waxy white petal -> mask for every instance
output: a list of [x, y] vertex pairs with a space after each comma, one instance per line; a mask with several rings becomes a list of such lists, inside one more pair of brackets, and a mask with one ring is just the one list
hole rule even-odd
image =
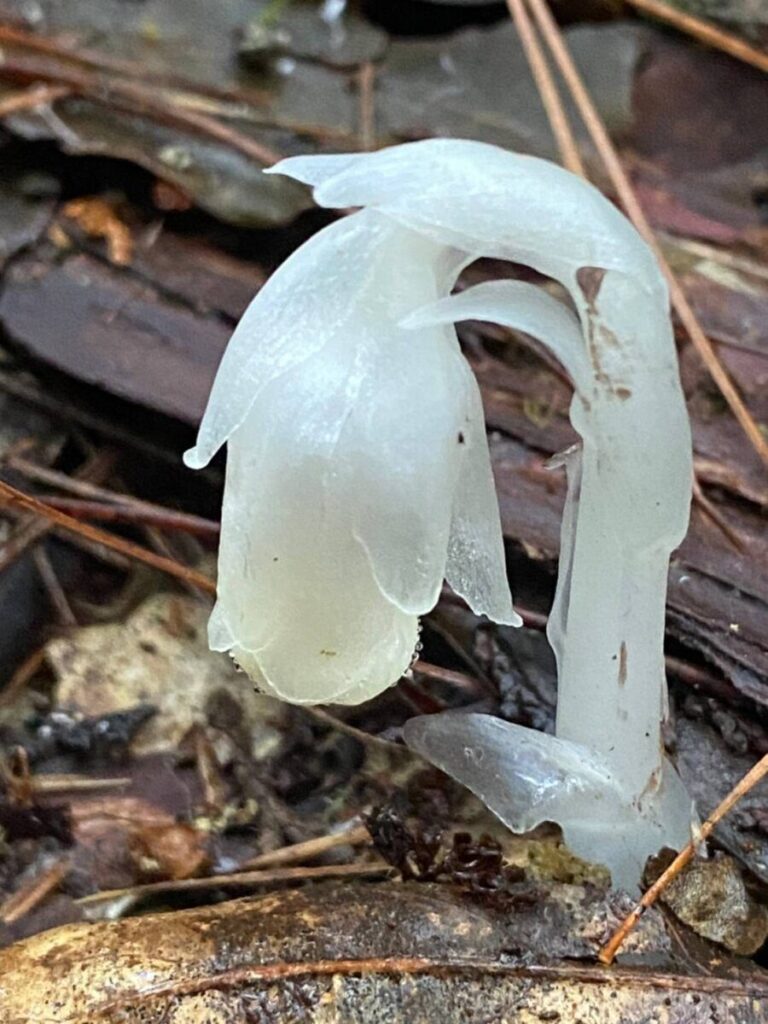
[[513, 610], [510, 589], [506, 573], [504, 546], [497, 498], [485, 428], [485, 421], [480, 389], [469, 367], [465, 363], [466, 385], [470, 395], [466, 422], [463, 429], [463, 445], [461, 471], [454, 495], [445, 577], [451, 588], [465, 600], [476, 614], [483, 614], [499, 623], [517, 626], [522, 625], [522, 618]]
[[274, 272], [243, 314], [222, 358], [200, 427], [196, 446], [184, 455], [187, 466], [201, 469], [244, 420], [266, 385], [324, 348], [332, 337], [357, 330], [362, 313], [374, 318], [385, 307], [375, 299], [379, 292], [374, 280], [386, 272], [386, 260], [396, 260], [402, 246], [391, 243], [396, 236], [392, 224], [373, 211], [362, 211], [324, 228], [297, 250]]
[[589, 391], [592, 375], [579, 320], [571, 310], [537, 286], [518, 281], [503, 280], [485, 282], [439, 300], [434, 304], [420, 308], [404, 318], [402, 326], [414, 328], [435, 324], [455, 323], [464, 320], [488, 321], [526, 333], [543, 342], [557, 357], [582, 391]]
[[230, 439], [219, 560], [219, 599], [211, 627], [211, 641], [226, 646], [264, 689], [294, 703], [343, 701], [350, 692], [372, 696], [396, 680], [408, 667], [418, 637], [417, 616], [404, 613], [381, 593], [364, 550], [353, 536], [351, 508], [340, 516], [329, 475], [342, 426], [355, 400], [349, 389], [349, 361], [339, 352], [350, 339], [335, 342], [336, 361], [327, 348], [269, 385], [247, 418]]
[[[354, 230], [332, 225], [310, 242], [307, 268], [301, 268], [301, 248], [275, 288], [270, 280], [249, 309], [217, 377], [195, 457], [204, 457], [225, 440], [230, 441], [219, 559], [219, 601], [209, 627], [212, 647], [231, 651], [265, 689], [293, 702], [321, 702], [365, 699], [394, 682], [409, 665], [417, 639], [417, 616], [435, 605], [445, 573], [454, 494], [464, 455], [458, 439], [468, 408], [467, 369], [452, 326], [432, 325], [415, 332], [399, 325], [406, 313], [450, 288], [466, 256], [436, 244], [375, 212], [364, 211], [347, 218]], [[295, 351], [289, 351], [290, 331], [295, 330]]]
[[652, 254], [623, 215], [606, 203], [604, 196], [592, 185], [546, 160], [510, 152], [489, 144], [467, 140], [431, 139], [342, 158], [292, 157], [280, 162], [270, 171], [287, 175], [315, 187], [315, 201], [327, 207], [367, 206], [377, 208], [433, 238], [473, 254], [507, 259], [526, 264], [570, 286], [581, 267], [598, 267], [630, 274], [664, 290], [663, 281]]
[[469, 398], [463, 358], [459, 351], [453, 327], [431, 326], [417, 332], [394, 326], [380, 349], [377, 360], [362, 385], [360, 396], [346, 423], [336, 453], [334, 493], [341, 506], [351, 507], [354, 533], [367, 552], [377, 583], [390, 600], [404, 611], [422, 615], [437, 603], [445, 571], [453, 500], [463, 458], [461, 435], [465, 425]]

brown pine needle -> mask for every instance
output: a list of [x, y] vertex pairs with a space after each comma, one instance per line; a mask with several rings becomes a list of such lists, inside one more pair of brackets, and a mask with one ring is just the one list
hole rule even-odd
[[653, 250], [668, 281], [672, 305], [714, 381], [763, 462], [768, 466], [768, 442], [750, 413], [719, 359], [711, 343], [705, 334], [685, 294], [668, 265], [611, 140], [568, 49], [558, 26], [544, 0], [527, 0], [539, 28], [568, 87], [626, 213], [638, 231]]
[[0, 119], [16, 114], [48, 105], [71, 94], [72, 90], [68, 86], [60, 85], [47, 85], [35, 84], [29, 88], [18, 91], [0, 99]]
[[95, 777], [64, 773], [45, 773], [31, 776], [30, 781], [31, 788], [35, 795], [54, 795], [107, 790], [130, 786], [133, 780], [130, 776]]
[[363, 824], [354, 824], [338, 832], [297, 843], [259, 855], [246, 861], [239, 865], [238, 871], [246, 871], [266, 868], [281, 867], [292, 864], [300, 864], [317, 857], [332, 849], [346, 845], [355, 846], [371, 844], [371, 834]]
[[44, 666], [46, 649], [44, 645], [33, 652], [15, 669], [8, 682], [0, 691], [0, 708], [11, 706], [19, 693], [23, 692], [29, 682], [33, 677]]
[[171, 509], [163, 509], [159, 507], [154, 510], [138, 504], [87, 500], [47, 494], [40, 497], [46, 504], [80, 520], [93, 520], [105, 523], [122, 523], [132, 525], [140, 524], [164, 530], [174, 530], [209, 539], [216, 539], [220, 533], [220, 523]]
[[766, 754], [738, 783], [705, 821], [695, 838], [689, 842], [643, 896], [606, 944], [600, 950], [598, 956], [600, 962], [607, 965], [611, 964], [623, 942], [634, 928], [645, 910], [655, 902], [666, 888], [692, 860], [697, 846], [707, 840], [718, 823], [733, 807], [737, 802], [768, 774], [768, 754]]
[[768, 53], [749, 44], [743, 39], [691, 14], [685, 13], [660, 0], [627, 0], [631, 5], [640, 10], [664, 21], [700, 41], [763, 71], [768, 71]]
[[33, 879], [31, 883], [11, 895], [0, 907], [0, 922], [6, 925], [12, 924], [19, 920], [41, 903], [56, 889], [68, 872], [70, 866], [68, 858], [61, 858], [39, 876]]
[[540, 43], [538, 39], [523, 0], [507, 0], [507, 6], [513, 19], [535, 81], [559, 150], [562, 164], [567, 169], [583, 177], [585, 173], [578, 146]]
[[150, 894], [183, 892], [202, 889], [269, 885], [286, 882], [298, 882], [318, 879], [352, 877], [365, 877], [387, 874], [391, 871], [390, 866], [381, 860], [368, 862], [334, 865], [277, 867], [271, 870], [243, 871], [219, 875], [153, 882], [120, 889], [99, 891], [80, 898], [75, 901], [79, 906], [125, 898], [137, 899]]
[[47, 593], [51, 605], [56, 614], [60, 626], [67, 628], [78, 626], [78, 621], [70, 604], [66, 593], [59, 580], [53, 565], [43, 544], [38, 544], [32, 550], [32, 558], [39, 576]]
[[721, 532], [736, 551], [740, 554], [745, 554], [745, 542], [734, 528], [730, 526], [725, 517], [704, 492], [696, 476], [694, 476], [693, 485], [693, 500], [700, 508], [702, 512]]
[[359, 143], [361, 151], [370, 152], [376, 148], [375, 112], [375, 88], [376, 68], [372, 61], [365, 61], [360, 66], [357, 77], [357, 82], [359, 97]]
[[142, 523], [168, 529], [180, 530], [205, 537], [216, 538], [220, 532], [220, 523], [140, 499], [126, 493], [109, 489], [81, 476], [70, 476], [62, 472], [16, 456], [5, 459], [5, 465], [32, 481], [48, 485], [78, 497], [78, 499], [63, 499], [53, 495], [37, 496], [45, 503], [76, 518], [91, 518], [103, 521]]
[[45, 518], [61, 529], [102, 545], [129, 558], [143, 563], [193, 585], [207, 593], [214, 594], [216, 590], [215, 582], [205, 575], [172, 559], [156, 553], [121, 537], [80, 521], [50, 506], [0, 480], [0, 505], [4, 502]]

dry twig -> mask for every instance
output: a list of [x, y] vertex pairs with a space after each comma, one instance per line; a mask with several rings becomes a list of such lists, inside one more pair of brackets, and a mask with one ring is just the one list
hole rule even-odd
[[0, 118], [3, 118], [47, 105], [72, 94], [72, 90], [68, 86], [58, 85], [44, 85], [36, 84], [30, 87], [6, 96], [0, 99]]
[[497, 697], [496, 688], [486, 679], [481, 676], [472, 676], [466, 673], [430, 663], [418, 658], [412, 665], [413, 672], [424, 677], [445, 682], [462, 692], [468, 693], [477, 697], [478, 693], [488, 696]]
[[[44, 537], [52, 529], [50, 524], [36, 516], [32, 518], [25, 517], [8, 539], [0, 547], [0, 572], [6, 571], [32, 544]], [[114, 463], [114, 452], [102, 451], [89, 458], [76, 472], [74, 478], [83, 481], [98, 481], [106, 478]]]
[[115, 57], [103, 52], [90, 50], [79, 45], [75, 51], [66, 43], [55, 38], [45, 36], [38, 32], [29, 32], [17, 26], [5, 24], [0, 26], [0, 43], [9, 44], [9, 49], [14, 46], [102, 74], [109, 72], [135, 78], [143, 82], [149, 81], [154, 89], [169, 87], [221, 100], [247, 104], [268, 103], [269, 92], [251, 88], [246, 92], [234, 89], [222, 88], [174, 74], [151, 74], [145, 64]]
[[57, 861], [49, 868], [29, 884], [11, 895], [0, 907], [0, 921], [7, 925], [14, 923], [31, 911], [48, 897], [58, 886], [69, 870], [69, 861], [67, 857]]
[[[164, 125], [183, 129], [215, 140], [239, 152], [246, 157], [266, 166], [276, 163], [283, 156], [256, 139], [224, 124], [212, 116], [187, 108], [166, 92], [125, 78], [97, 76], [87, 68], [70, 68], [56, 67], [38, 60], [8, 56], [0, 65], [0, 76], [11, 80], [33, 83], [42, 82], [64, 88], [93, 102], [107, 105], [110, 109], [147, 116]], [[76, 147], [76, 138], [69, 140]]]
[[746, 546], [743, 539], [738, 533], [727, 521], [721, 512], [710, 500], [703, 491], [698, 479], [694, 476], [693, 487], [693, 500], [700, 508], [702, 512], [721, 532], [737, 553], [744, 554]]
[[83, 501], [74, 501], [47, 495], [40, 500], [77, 518], [92, 518], [104, 521], [139, 523], [186, 532], [212, 538], [219, 535], [220, 523], [137, 498], [127, 493], [113, 490], [84, 479], [72, 476], [17, 456], [6, 459], [6, 465], [30, 480], [48, 485], [80, 497]]
[[[630, 978], [619, 977], [612, 971], [573, 962], [546, 964], [532, 964], [518, 957], [508, 961], [483, 957], [391, 957], [289, 961], [249, 964], [183, 980], [176, 979], [153, 986], [152, 997], [171, 999], [173, 1006], [182, 997], [211, 991], [232, 991], [257, 984], [274, 985], [284, 979], [352, 976], [366, 978], [375, 975], [392, 975], [402, 983], [402, 977], [424, 975], [442, 979], [458, 976], [477, 979], [500, 978], [520, 978], [526, 984], [544, 980], [552, 984], [589, 983], [615, 985]], [[631, 981], [638, 986], [675, 992], [690, 992], [696, 1000], [703, 991], [713, 997], [735, 993], [756, 1003], [768, 997], [768, 987], [751, 980], [749, 983], [716, 976], [692, 976], [660, 970], [647, 970], [631, 975]], [[121, 993], [118, 999], [99, 1005], [99, 1012], [125, 1015], [129, 1008], [142, 1005], [145, 993]]]
[[410, 752], [407, 747], [384, 738], [364, 731], [357, 728], [331, 714], [321, 706], [306, 704], [301, 705], [301, 709], [310, 716], [324, 725], [343, 733], [351, 737], [366, 746], [372, 746], [387, 752], [410, 756]]
[[32, 652], [16, 669], [11, 676], [7, 684], [0, 691], [0, 708], [10, 706], [25, 688], [30, 680], [42, 667], [45, 663], [46, 649], [44, 645]]
[[32, 556], [35, 566], [48, 594], [49, 599], [57, 615], [60, 625], [67, 627], [76, 627], [78, 622], [63, 588], [43, 544], [39, 544], [33, 549]]
[[371, 61], [365, 61], [360, 66], [357, 78], [357, 82], [359, 94], [359, 134], [360, 150], [365, 151], [372, 151], [376, 146], [375, 119], [375, 91], [374, 93], [376, 71], [375, 66]]
[[238, 869], [242, 871], [300, 863], [318, 856], [332, 849], [347, 845], [351, 846], [368, 845], [372, 842], [368, 829], [358, 821], [354, 821], [341, 831], [302, 842], [292, 844], [260, 855], [243, 862]]
[[691, 14], [686, 13], [661, 0], [627, 0], [632, 6], [677, 28], [701, 42], [705, 43], [763, 71], [768, 71], [768, 53], [749, 44], [743, 39]]
[[30, 781], [32, 791], [37, 795], [50, 795], [66, 793], [103, 791], [130, 786], [133, 780], [130, 776], [100, 777], [93, 777], [74, 774], [60, 773], [45, 773], [31, 776]]
[[130, 541], [73, 518], [0, 480], [0, 503], [4, 502], [40, 516], [67, 532], [101, 545], [130, 559], [141, 562], [187, 583], [194, 585], [204, 592], [214, 594], [216, 590], [216, 583], [205, 575], [170, 558], [158, 554]]
[[634, 928], [645, 910], [656, 902], [666, 888], [694, 858], [697, 846], [706, 841], [722, 818], [732, 809], [734, 805], [768, 774], [768, 753], [740, 780], [707, 819], [695, 837], [683, 849], [643, 896], [606, 944], [601, 949], [598, 955], [600, 962], [607, 965], [612, 963], [622, 944]]
[[578, 146], [545, 56], [535, 32], [525, 5], [525, 0], [507, 0], [507, 6], [512, 16], [539, 92], [565, 168], [581, 176], [586, 177]]
[[301, 881], [322, 878], [351, 877], [365, 877], [389, 873], [391, 869], [384, 861], [359, 864], [331, 865], [300, 867], [282, 867], [271, 870], [249, 871], [202, 877], [155, 882], [122, 889], [101, 891], [81, 898], [75, 902], [85, 905], [118, 899], [131, 898], [136, 899], [150, 894], [178, 892], [210, 888], [226, 888]]
[[120, 502], [120, 496], [116, 495], [113, 502], [76, 499], [47, 494], [40, 497], [46, 504], [75, 518], [101, 522], [151, 526], [165, 530], [173, 530], [210, 539], [218, 538], [220, 531], [220, 523], [160, 506], [148, 508], [141, 503], [132, 503], [128, 498], [124, 504]]

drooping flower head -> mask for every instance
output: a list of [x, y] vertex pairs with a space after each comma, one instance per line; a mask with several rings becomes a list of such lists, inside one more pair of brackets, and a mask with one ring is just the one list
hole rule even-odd
[[209, 629], [212, 648], [230, 651], [261, 687], [292, 702], [360, 702], [395, 682], [408, 667], [418, 642], [418, 617], [436, 604], [444, 577], [478, 612], [505, 623], [516, 623], [504, 567], [503, 546], [478, 386], [459, 349], [453, 324], [434, 324], [414, 332], [400, 323], [408, 314], [448, 293], [466, 257], [374, 211], [361, 211], [327, 227], [303, 246], [272, 276], [243, 316], [221, 363], [195, 448], [186, 457], [187, 465], [200, 468], [227, 441], [228, 458], [219, 565], [218, 600]]

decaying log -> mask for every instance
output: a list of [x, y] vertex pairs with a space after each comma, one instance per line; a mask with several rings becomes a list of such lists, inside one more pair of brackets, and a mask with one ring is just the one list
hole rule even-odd
[[760, 1024], [768, 1004], [768, 975], [750, 966], [749, 971], [720, 953], [694, 968], [689, 955], [679, 960], [659, 912], [648, 913], [622, 964], [611, 969], [594, 966], [594, 951], [622, 910], [622, 898], [571, 886], [537, 886], [523, 882], [504, 895], [503, 906], [447, 886], [383, 883], [374, 885], [334, 884], [276, 893], [199, 909], [134, 918], [98, 925], [70, 925], [38, 936], [0, 952], [0, 1016], [4, 1024], [227, 1024], [238, 1022], [330, 1024], [513, 1022], [559, 1021], [563, 1024], [673, 1024]]

